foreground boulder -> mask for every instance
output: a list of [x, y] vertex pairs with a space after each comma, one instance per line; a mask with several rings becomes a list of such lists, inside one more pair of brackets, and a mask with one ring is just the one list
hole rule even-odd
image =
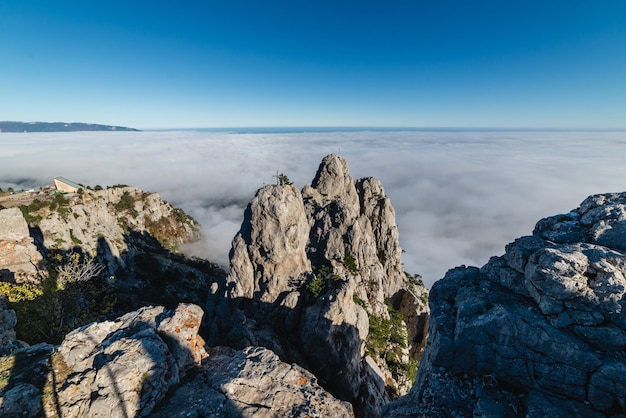
[[350, 403], [337, 400], [319, 386], [314, 375], [298, 366], [285, 364], [271, 351], [262, 347], [248, 347], [242, 350], [236, 350], [226, 347], [208, 348], [209, 356], [199, 372], [190, 380], [175, 390], [162, 407], [154, 411], [151, 416], [164, 418], [198, 416], [207, 417], [348, 417], [354, 417]]
[[626, 372], [626, 299], [626, 193], [590, 196], [574, 211], [538, 221], [532, 236], [523, 237], [508, 245], [504, 256], [492, 258], [483, 268], [461, 267], [449, 271], [443, 279], [435, 283], [430, 294], [431, 316], [427, 346], [416, 382], [409, 395], [389, 405], [385, 416], [523, 416], [602, 417], [622, 414], [626, 409], [626, 386], [623, 379]]
[[43, 344], [20, 349], [0, 359], [0, 416], [134, 417], [138, 416], [181, 417], [196, 416], [219, 417], [294, 416], [324, 417], [328, 416], [347, 417], [353, 416], [351, 405], [336, 399], [320, 387], [312, 374], [297, 366], [283, 363], [269, 349], [254, 347], [238, 350], [216, 347], [207, 350], [198, 332], [203, 313], [199, 306], [181, 303], [174, 311], [160, 307], [146, 307], [122, 316], [116, 320], [90, 324], [71, 332], [59, 347]]

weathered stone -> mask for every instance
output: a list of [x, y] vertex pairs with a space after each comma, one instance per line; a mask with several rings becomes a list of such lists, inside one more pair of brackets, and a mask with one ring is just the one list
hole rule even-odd
[[59, 385], [57, 392], [59, 409], [65, 416], [132, 416], [148, 414], [164, 397], [169, 388], [179, 383], [180, 377], [186, 369], [198, 364], [206, 356], [201, 338], [197, 334], [201, 320], [201, 308], [191, 305], [181, 305], [173, 312], [160, 307], [149, 307], [127, 314], [115, 321], [96, 323], [77, 329], [68, 335], [58, 350], [68, 368], [72, 370], [66, 381]]
[[[347, 161], [335, 155], [328, 155], [323, 159], [311, 184], [304, 187], [301, 193], [291, 185], [269, 185], [259, 190], [246, 210], [240, 231], [234, 239], [231, 254], [231, 271], [223, 288], [217, 285], [211, 293], [206, 307], [211, 319], [209, 339], [214, 343], [223, 342], [239, 348], [252, 343], [270, 348], [284, 359], [308, 366], [334, 395], [353, 402], [358, 415], [375, 416], [389, 399], [385, 387], [402, 395], [410, 385], [401, 367], [396, 367], [392, 374], [387, 361], [402, 364], [419, 359], [424, 342], [427, 312], [427, 291], [416, 279], [409, 279], [403, 270], [394, 210], [379, 181], [373, 177], [355, 181], [350, 177]], [[383, 377], [381, 390], [379, 380], [363, 360], [368, 339], [368, 314], [390, 321], [388, 302], [400, 311], [406, 322], [397, 325], [400, 336], [409, 323], [409, 348], [398, 342], [385, 353], [379, 348], [371, 352]], [[221, 293], [234, 302], [231, 307], [218, 299]]]
[[0, 416], [7, 417], [36, 417], [40, 416], [42, 410], [40, 397], [42, 393], [34, 386], [27, 383], [20, 383], [3, 393], [0, 399]]
[[232, 293], [233, 297], [256, 298], [261, 301], [271, 303], [283, 292], [290, 289], [292, 280], [296, 280], [311, 271], [311, 265], [305, 253], [309, 229], [300, 192], [291, 185], [269, 185], [259, 190], [247, 210], [242, 229], [234, 240], [231, 262], [230, 281], [235, 284], [235, 289]]
[[38, 282], [41, 276], [46, 274], [45, 270], [42, 265], [43, 258], [34, 244], [33, 238], [30, 237], [28, 226], [19, 208], [0, 209], [0, 280], [16, 283], [29, 282]]
[[168, 401], [150, 415], [164, 418], [197, 416], [212, 417], [353, 417], [352, 408], [349, 403], [337, 400], [319, 386], [314, 375], [298, 366], [284, 363], [268, 349], [257, 347], [250, 347], [239, 351], [224, 347], [214, 347], [209, 350], [209, 357], [193, 379], [174, 391]]
[[626, 366], [623, 356], [626, 340], [626, 255], [626, 230], [622, 226], [626, 216], [626, 194], [608, 194], [589, 197], [575, 211], [540, 220], [532, 237], [523, 237], [508, 245], [504, 256], [492, 258], [483, 268], [459, 268], [449, 271], [443, 279], [435, 283], [430, 293], [431, 314], [428, 342], [416, 382], [409, 395], [389, 405], [384, 414], [391, 416], [503, 416], [599, 417], [623, 411], [626, 406], [626, 387], [623, 383]]

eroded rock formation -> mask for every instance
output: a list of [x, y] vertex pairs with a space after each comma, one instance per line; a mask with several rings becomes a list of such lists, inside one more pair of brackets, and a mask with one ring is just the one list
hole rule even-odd
[[[259, 344], [272, 349], [284, 359], [297, 363], [312, 371], [333, 394], [354, 404], [358, 415], [375, 416], [389, 400], [389, 394], [406, 393], [411, 383], [405, 365], [415, 364], [421, 355], [427, 312], [425, 287], [411, 281], [403, 270], [394, 210], [379, 181], [373, 178], [354, 181], [349, 174], [347, 162], [338, 156], [330, 155], [323, 159], [312, 183], [301, 191], [288, 184], [269, 185], [259, 190], [246, 210], [241, 229], [234, 239], [231, 254], [231, 272], [222, 287], [215, 286], [207, 304], [213, 342], [224, 341], [236, 347]], [[373, 331], [379, 332], [377, 345], [373, 343]], [[370, 319], [381, 325], [375, 329], [370, 326]], [[389, 334], [394, 332], [395, 342], [387, 341]], [[236, 302], [229, 306], [225, 300]]]
[[624, 383], [626, 338], [626, 255], [626, 193], [590, 196], [576, 209], [566, 214], [549, 217], [538, 222], [532, 236], [521, 237], [508, 245], [504, 256], [492, 258], [483, 268], [463, 267], [450, 270], [443, 279], [435, 283], [430, 294], [431, 315], [428, 342], [417, 380], [409, 395], [390, 405], [385, 416], [521, 416], [600, 417], [618, 415], [626, 410], [626, 387]]

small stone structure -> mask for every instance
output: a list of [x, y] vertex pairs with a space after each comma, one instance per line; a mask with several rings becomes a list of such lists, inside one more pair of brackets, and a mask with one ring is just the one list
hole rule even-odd
[[81, 187], [80, 185], [74, 182], [63, 177], [57, 177], [53, 180], [58, 191], [70, 193], [76, 193]]

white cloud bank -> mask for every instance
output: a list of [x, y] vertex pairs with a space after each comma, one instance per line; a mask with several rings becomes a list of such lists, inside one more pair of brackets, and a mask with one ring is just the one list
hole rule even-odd
[[463, 264], [482, 266], [491, 256], [503, 254], [505, 244], [522, 235], [529, 235], [539, 218], [569, 211], [591, 194], [626, 190], [626, 132], [321, 132], [312, 133], [248, 134], [182, 131], [178, 132], [60, 133], [0, 134], [0, 187], [28, 188], [51, 183], [54, 176], [64, 176], [82, 184], [97, 185], [130, 184], [147, 191], [158, 191], [163, 198], [187, 211], [203, 224], [204, 241], [186, 250], [227, 266], [231, 239], [239, 229], [245, 206], [262, 184], [273, 182], [276, 171], [285, 172], [298, 188], [311, 181], [323, 156], [330, 153], [339, 153], [348, 160], [353, 178], [373, 176], [381, 180], [396, 210], [405, 267], [408, 272], [421, 274], [429, 286], [450, 268]]

